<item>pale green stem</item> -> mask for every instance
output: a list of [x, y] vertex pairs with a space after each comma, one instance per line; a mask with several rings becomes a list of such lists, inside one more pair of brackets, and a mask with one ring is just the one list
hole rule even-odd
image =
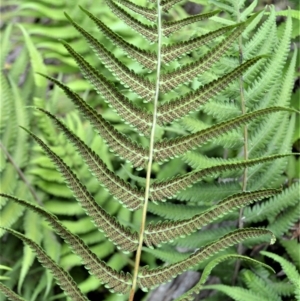
[[129, 297], [129, 301], [133, 301], [136, 288], [137, 284], [137, 280], [139, 268], [143, 242], [144, 236], [144, 231], [146, 223], [147, 213], [147, 209], [148, 205], [150, 188], [151, 174], [153, 158], [153, 152], [154, 146], [155, 134], [157, 115], [157, 111], [159, 92], [160, 79], [161, 59], [161, 46], [162, 42], [161, 29], [161, 13], [160, 0], [157, 0], [157, 14], [158, 12], [157, 21], [158, 36], [157, 51], [157, 65], [156, 84], [156, 88], [154, 101], [153, 112], [153, 119], [150, 137], [149, 156], [146, 179], [145, 193], [143, 209], [142, 214], [142, 219], [139, 234], [139, 244], [136, 253], [134, 271], [133, 275], [132, 286]]

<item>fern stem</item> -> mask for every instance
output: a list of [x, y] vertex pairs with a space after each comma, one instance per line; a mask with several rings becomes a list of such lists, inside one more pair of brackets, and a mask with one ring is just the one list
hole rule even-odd
[[[242, 115], [246, 114], [246, 104], [244, 90], [243, 79], [243, 75], [239, 75], [239, 86], [241, 101], [241, 107]], [[243, 146], [244, 160], [248, 160], [248, 128], [247, 123], [245, 126], [244, 124], [243, 135], [244, 144]], [[242, 192], [246, 191], [247, 187], [247, 179], [248, 169], [249, 168], [245, 167], [243, 172], [242, 183]], [[243, 54], [242, 39], [242, 35], [240, 35], [238, 40], [239, 54], [239, 63], [242, 64], [243, 62]], [[233, 274], [232, 284], [234, 285], [236, 281], [238, 273], [240, 268], [241, 262], [240, 260], [237, 260], [235, 265], [234, 276]], [[239, 212], [238, 226], [239, 230], [243, 228], [244, 224], [243, 220], [244, 208], [241, 208]], [[243, 252], [243, 247], [242, 243], [239, 243], [237, 247], [237, 253], [241, 255]], [[237, 10], [237, 22], [240, 22], [240, 11], [238, 7]]]
[[129, 297], [129, 301], [133, 301], [136, 288], [137, 284], [137, 280], [140, 263], [143, 241], [147, 215], [148, 205], [150, 188], [151, 172], [153, 160], [153, 154], [155, 135], [157, 116], [158, 99], [159, 95], [160, 83], [161, 55], [162, 38], [161, 21], [161, 13], [160, 0], [157, 0], [157, 28], [158, 32], [157, 55], [157, 66], [155, 95], [154, 99], [152, 128], [151, 129], [149, 151], [149, 157], [147, 169], [146, 182], [145, 191], [144, 204], [142, 214], [142, 219], [139, 234], [139, 242], [138, 247], [136, 253], [134, 271], [133, 275], [132, 286]]

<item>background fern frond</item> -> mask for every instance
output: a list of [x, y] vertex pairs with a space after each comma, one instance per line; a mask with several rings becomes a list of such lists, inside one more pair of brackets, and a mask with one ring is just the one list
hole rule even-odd
[[51, 270], [61, 287], [69, 297], [74, 300], [85, 301], [89, 300], [81, 293], [76, 284], [69, 274], [65, 271], [50, 258], [43, 250], [40, 246], [30, 239], [26, 237], [20, 233], [11, 229], [4, 229], [11, 234], [14, 235], [30, 246], [31, 249], [35, 251], [37, 257], [41, 264]]

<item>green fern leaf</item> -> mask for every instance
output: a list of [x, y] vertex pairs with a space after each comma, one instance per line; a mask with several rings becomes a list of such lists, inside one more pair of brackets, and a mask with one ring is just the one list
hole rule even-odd
[[148, 40], [153, 43], [157, 41], [157, 31], [156, 26], [152, 26], [146, 25], [137, 20], [127, 13], [127, 12], [117, 5], [111, 0], [105, 0], [105, 1], [110, 8], [114, 14], [124, 21], [127, 25], [143, 36]]
[[[133, 166], [139, 168], [143, 168], [145, 164], [148, 157], [148, 151], [135, 143], [131, 140], [114, 129], [114, 127], [84, 101], [83, 101], [79, 95], [73, 92], [66, 86], [54, 79], [45, 76], [62, 88], [66, 94], [73, 102], [76, 106], [83, 114], [92, 124], [97, 131], [106, 142], [111, 150], [116, 154], [127, 161], [131, 162]], [[57, 118], [50, 113], [42, 109], [39, 109], [58, 124], [58, 126], [63, 127], [63, 125], [58, 121], [57, 123]]]
[[[110, 290], [120, 293], [124, 293], [128, 290], [130, 285], [131, 276], [128, 272], [126, 275], [123, 272], [119, 273], [111, 268], [104, 262], [98, 259], [97, 255], [93, 253], [87, 245], [78, 236], [73, 234], [65, 227], [62, 224], [57, 218], [57, 217], [47, 212], [42, 208], [11, 196], [4, 194], [0, 194], [9, 198], [15, 202], [16, 202], [30, 208], [47, 219], [55, 230], [57, 234], [61, 236], [64, 240], [68, 242], [69, 246], [72, 248], [73, 252], [79, 256], [91, 274], [95, 275], [101, 282], [107, 285]], [[9, 232], [14, 230], [4, 228]]]
[[[37, 137], [25, 129], [34, 139], [41, 146], [51, 159], [60, 171], [72, 191], [77, 198], [81, 205], [89, 214], [93, 219], [96, 225], [106, 233], [114, 243], [118, 245], [122, 243], [123, 239], [128, 242], [124, 243], [131, 249], [136, 242], [136, 234], [132, 234], [129, 230], [122, 226], [113, 218], [102, 209], [96, 202], [90, 193], [89, 193], [84, 185], [82, 185], [70, 168]], [[115, 179], [115, 180], [112, 184], [116, 190], [120, 190], [119, 186], [114, 184], [117, 183], [123, 185], [123, 183]], [[76, 143], [77, 142], [80, 146], [82, 150], [81, 140], [74, 135], [77, 139]], [[113, 173], [110, 178], [113, 179], [116, 177]], [[123, 186], [123, 190], [127, 192], [126, 187]], [[92, 154], [92, 159], [94, 159]], [[136, 197], [134, 200], [136, 201]], [[113, 232], [113, 234], [109, 234]]]
[[[117, 176], [107, 168], [105, 164], [98, 155], [94, 152], [81, 140], [63, 125], [58, 119], [48, 112], [42, 109], [38, 109], [45, 113], [49, 117], [54, 120], [57, 126], [61, 129], [68, 139], [72, 142], [84, 159], [86, 163], [89, 167], [91, 171], [99, 181], [105, 185], [117, 199], [127, 207], [132, 210], [138, 209], [140, 207], [142, 198], [141, 197], [141, 193], [136, 189], [132, 187], [127, 183]], [[129, 194], [132, 197], [128, 198]], [[129, 190], [131, 192], [128, 194]], [[53, 151], [52, 154], [53, 157]]]
[[[168, 37], [173, 33], [177, 31], [183, 27], [193, 23], [198, 22], [202, 20], [207, 19], [219, 13], [220, 11], [221, 10], [217, 10], [204, 14], [200, 14], [185, 18], [178, 21], [163, 22], [162, 27], [163, 34], [167, 37]], [[164, 9], [163, 5], [162, 8]]]
[[271, 231], [278, 237], [282, 237], [284, 233], [288, 232], [289, 229], [299, 221], [300, 202], [299, 201], [299, 190], [298, 193], [298, 203], [296, 203], [296, 205], [290, 207], [283, 212], [283, 213], [276, 217], [276, 222], [274, 223], [270, 223], [268, 227], [267, 228]]
[[[143, 197], [143, 192], [133, 187], [128, 183], [123, 180], [107, 168], [104, 162], [91, 150], [75, 135], [69, 132], [71, 141], [76, 144], [77, 148], [80, 144], [80, 149], [84, 158], [88, 159], [92, 159], [90, 163], [91, 172], [95, 174], [96, 178], [107, 188], [118, 201], [131, 210], [135, 210], [139, 208], [141, 204]], [[70, 168], [53, 152], [36, 136], [25, 129], [30, 135], [31, 135], [47, 154], [59, 169], [64, 176], [68, 183], [72, 189], [75, 188], [71, 185], [81, 185], [80, 181], [77, 178], [72, 172]], [[84, 154], [83, 149], [88, 150], [88, 153]], [[80, 188], [80, 192], [86, 190], [85, 187], [82, 191]], [[73, 192], [78, 192], [76, 188]], [[74, 178], [75, 182], [72, 182]]]
[[292, 239], [294, 240], [281, 240], [281, 244], [285, 249], [287, 253], [292, 260], [298, 270], [300, 270], [300, 259], [299, 255], [300, 251], [300, 245], [296, 239]]
[[[128, 86], [142, 98], [148, 101], [152, 100], [154, 95], [154, 84], [148, 80], [138, 75], [128, 68], [121, 62], [117, 59], [108, 51], [91, 35], [76, 23], [66, 14], [66, 16], [75, 28], [80, 32], [103, 63], [125, 86]], [[78, 65], [81, 70], [83, 75], [90, 81], [93, 83], [93, 77], [91, 74], [95, 76], [94, 74], [99, 77], [99, 73], [80, 55], [69, 45], [63, 41], [62, 42], [70, 54], [74, 59]]]
[[121, 38], [106, 26], [102, 21], [86, 10], [84, 8], [80, 7], [81, 10], [88, 15], [90, 19], [94, 21], [97, 26], [108, 39], [116, 46], [121, 48], [132, 58], [136, 60], [142, 65], [150, 70], [155, 70], [156, 66], [157, 55], [153, 52], [143, 50], [139, 48], [134, 45], [127, 42]]
[[[235, 14], [235, 7], [233, 7], [232, 2], [231, 4], [228, 0], [227, 3], [223, 3], [226, 1], [221, 1], [223, 2], [216, 0], [211, 0], [210, 2], [214, 4], [218, 7], [219, 7], [223, 10], [232, 14]], [[240, 4], [239, 5], [240, 7]]]
[[275, 107], [268, 108], [249, 113], [221, 123], [212, 126], [208, 128], [189, 135], [178, 138], [168, 140], [164, 140], [155, 144], [154, 151], [154, 157], [157, 162], [165, 161], [171, 158], [177, 157], [187, 152], [192, 150], [201, 145], [216, 137], [219, 137], [227, 132], [253, 120], [255, 118], [266, 115], [273, 112], [285, 111], [294, 112], [294, 110], [287, 108]]
[[47, 84], [45, 79], [41, 78], [42, 77], [37, 76], [36, 72], [41, 71], [39, 72], [47, 73], [47, 70], [45, 64], [43, 63], [43, 59], [40, 54], [37, 50], [33, 42], [30, 37], [29, 33], [25, 30], [23, 26], [19, 24], [18, 26], [19, 26], [24, 36], [25, 41], [30, 57], [30, 62], [31, 62], [34, 73], [34, 80], [37, 87], [41, 88], [45, 88]]
[[143, 6], [141, 6], [137, 5], [130, 1], [124, 0], [115, 0], [124, 6], [128, 8], [141, 16], [142, 16], [149, 20], [150, 21], [156, 21], [157, 17], [157, 13], [156, 9], [150, 9]]
[[184, 66], [174, 71], [161, 75], [161, 83], [160, 87], [162, 92], [166, 93], [174, 89], [181, 84], [190, 80], [194, 77], [202, 74], [210, 68], [212, 64], [216, 62], [217, 58], [220, 58], [230, 47], [243, 30], [245, 24], [242, 23], [236, 28], [234, 30], [229, 36], [225, 38], [223, 42], [210, 51], [204, 56], [198, 60], [194, 62]]
[[216, 38], [227, 32], [228, 32], [236, 27], [236, 25], [231, 26], [223, 27], [217, 30], [210, 32], [207, 34], [185, 41], [169, 45], [163, 46], [161, 50], [162, 54], [162, 60], [164, 64], [168, 64], [170, 62], [174, 60], [176, 60], [184, 55], [189, 53], [198, 48], [210, 42]]
[[[97, 208], [92, 210], [90, 208], [86, 209], [89, 212], [91, 212], [90, 216], [94, 221], [94, 223], [100, 231], [103, 231], [106, 236], [111, 241], [119, 248], [126, 252], [130, 252], [136, 250], [137, 240], [137, 233], [133, 233], [127, 228], [120, 224], [116, 219], [112, 217], [100, 207], [93, 200], [93, 204], [90, 200], [90, 207], [94, 207], [97, 206]], [[34, 205], [23, 200], [20, 200], [9, 195], [4, 194], [0, 194], [3, 197], [7, 197], [16, 203], [29, 208], [45, 218], [53, 225], [53, 221], [58, 222], [56, 217], [43, 209]]]
[[[260, 25], [256, 30], [254, 34], [250, 40], [245, 43], [244, 49], [244, 53], [245, 59], [249, 59], [250, 58], [254, 55], [260, 54], [269, 52], [268, 50], [269, 49], [265, 50], [266, 42], [271, 40], [272, 42], [272, 35], [276, 35], [275, 11], [273, 10], [272, 10], [270, 15], [267, 20]], [[271, 42], [269, 46], [269, 48], [273, 46]]]
[[220, 239], [206, 246], [190, 255], [187, 259], [177, 263], [172, 264], [166, 267], [154, 269], [149, 270], [148, 268], [144, 268], [140, 273], [138, 277], [138, 282], [141, 289], [147, 290], [156, 286], [159, 284], [164, 283], [168, 281], [184, 271], [189, 269], [196, 265], [200, 262], [225, 249], [231, 246], [239, 243], [245, 240], [250, 238], [259, 237], [265, 235], [271, 236], [271, 244], [275, 243], [275, 238], [271, 232], [267, 230], [255, 228], [248, 229], [240, 229], [232, 232], [226, 235]]
[[11, 49], [11, 44], [9, 38], [11, 36], [12, 32], [13, 24], [9, 23], [4, 32], [2, 33], [1, 46], [2, 51], [0, 61], [0, 66], [3, 68], [5, 65], [5, 61]]
[[[242, 275], [245, 282], [250, 291], [251, 291], [255, 292], [259, 294], [264, 298], [268, 299], [268, 298], [275, 301], [282, 301], [282, 300], [278, 295], [278, 294], [271, 289], [268, 285], [265, 280], [260, 277], [256, 275], [252, 272], [248, 270], [244, 271], [243, 271]], [[275, 271], [272, 272], [275, 273]]]
[[194, 92], [189, 93], [185, 96], [178, 98], [175, 100], [160, 106], [157, 113], [160, 122], [165, 123], [170, 123], [176, 120], [180, 119], [190, 113], [198, 109], [199, 106], [205, 103], [220, 92], [247, 69], [261, 59], [263, 57], [256, 57], [244, 63], [226, 75], [198, 89]]
[[159, 245], [166, 242], [171, 241], [179, 237], [184, 237], [191, 234], [197, 230], [219, 218], [226, 214], [227, 214], [238, 208], [244, 207], [252, 203], [271, 196], [279, 192], [278, 190], [271, 189], [269, 190], [263, 190], [251, 192], [247, 192], [236, 194], [227, 198], [218, 204], [212, 207], [205, 212], [194, 216], [192, 218], [175, 222], [171, 221], [161, 222], [153, 224], [152, 223], [147, 226], [145, 230], [144, 241], [147, 246], [151, 247], [154, 245]]
[[[132, 210], [136, 210], [141, 206], [143, 193], [135, 188], [120, 178], [107, 168], [104, 162], [80, 139], [65, 127], [59, 120], [52, 116], [55, 120], [56, 123], [69, 139], [76, 147], [88, 165], [91, 171], [100, 182], [111, 192], [114, 197], [128, 208]], [[23, 129], [30, 134], [43, 149], [47, 153], [49, 157], [59, 169], [67, 181], [74, 194], [84, 191], [84, 195], [77, 195], [78, 198], [84, 201], [86, 196], [89, 194], [85, 187], [80, 182], [68, 166], [53, 152], [36, 136], [27, 130]], [[79, 189], [74, 187], [79, 187], [83, 186]]]
[[[94, 82], [97, 92], [101, 93], [105, 98], [109, 104], [113, 107], [125, 122], [136, 128], [140, 135], [148, 133], [152, 122], [151, 115], [147, 112], [136, 107], [127, 99], [120, 93], [117, 92], [115, 87], [110, 83], [103, 77], [94, 77], [95, 82]], [[88, 105], [84, 105], [84, 101], [81, 101], [81, 98], [79, 97], [67, 87], [60, 82], [46, 75], [41, 75], [46, 77], [62, 88], [67, 95], [75, 104], [79, 108], [88, 108]], [[87, 114], [87, 111], [85, 110], [84, 114]]]
[[284, 190], [279, 194], [271, 198], [266, 202], [262, 204], [256, 204], [251, 208], [246, 208], [245, 215], [247, 222], [256, 223], [264, 220], [265, 219], [273, 217], [274, 218], [289, 207], [297, 205], [299, 196], [299, 192], [300, 188], [299, 183], [296, 182], [288, 188]]
[[[13, 128], [10, 129], [10, 124], [6, 125], [12, 110], [11, 105], [10, 105], [13, 98], [12, 92], [9, 86], [8, 80], [5, 76], [3, 71], [2, 70], [0, 75], [1, 93], [1, 104], [0, 102], [1, 117], [0, 130], [1, 138], [4, 139], [5, 135], [3, 134], [5, 130], [13, 134]], [[5, 141], [1, 142], [5, 145], [6, 145]], [[8, 140], [8, 136], [6, 139]], [[10, 134], [9, 137], [11, 138]]]
[[22, 240], [25, 244], [29, 245], [31, 249], [35, 252], [38, 259], [41, 264], [47, 269], [51, 270], [59, 284], [66, 294], [68, 296], [73, 300], [84, 301], [88, 301], [88, 299], [84, 296], [71, 276], [58, 265], [48, 256], [40, 246], [33, 241], [22, 234], [18, 232], [11, 229], [5, 228], [6, 231]]
[[289, 48], [292, 28], [292, 23], [290, 15], [285, 22], [285, 30], [282, 37], [275, 47], [276, 47], [276, 51], [273, 56], [266, 62], [264, 70], [259, 74], [260, 80], [256, 79], [252, 84], [252, 86], [248, 89], [247, 93], [247, 97], [252, 101], [258, 101], [265, 93], [271, 86], [275, 84], [275, 80], [281, 76], [282, 69], [287, 57]]
[[262, 295], [240, 287], [231, 287], [226, 285], [218, 284], [216, 285], [209, 285], [205, 286], [205, 289], [211, 289], [215, 290], [220, 291], [227, 295], [231, 298], [236, 301], [272, 301], [271, 299], [263, 297]]
[[204, 284], [208, 278], [213, 268], [217, 265], [223, 261], [230, 259], [236, 259], [246, 261], [251, 264], [260, 265], [261, 265], [269, 269], [274, 270], [272, 268], [258, 261], [245, 256], [235, 254], [232, 254], [228, 255], [224, 255], [217, 258], [213, 260], [206, 266], [201, 275], [201, 277], [199, 281], [193, 288], [177, 299], [174, 301], [190, 301], [194, 300], [194, 299], [193, 295], [198, 294], [199, 294], [201, 289], [202, 289]]
[[240, 168], [254, 166], [254, 165], [282, 158], [292, 154], [279, 154], [281, 155], [276, 155], [247, 160], [243, 161], [230, 163], [226, 163], [219, 165], [214, 166], [207, 168], [201, 170], [188, 173], [182, 176], [178, 176], [173, 179], [161, 182], [154, 183], [150, 189], [151, 193], [150, 198], [153, 202], [160, 201], [176, 196], [179, 191], [183, 190], [192, 185], [198, 182], [202, 179], [207, 176], [211, 176], [219, 173], [231, 170], [235, 170]]
[[[34, 241], [39, 244], [41, 243], [43, 237], [42, 236], [41, 229], [42, 231], [40, 220], [38, 216], [31, 211], [27, 210], [24, 215], [24, 228], [26, 237]], [[20, 273], [18, 284], [18, 291], [20, 292], [24, 281], [26, 276], [29, 272], [32, 265], [35, 259], [35, 254], [31, 251], [29, 247], [25, 245], [24, 248], [22, 262], [22, 267]]]

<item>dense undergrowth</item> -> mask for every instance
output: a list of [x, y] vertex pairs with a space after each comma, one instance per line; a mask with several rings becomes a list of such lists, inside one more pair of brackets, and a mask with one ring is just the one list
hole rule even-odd
[[[238, 30], [237, 23], [244, 22], [262, 4], [243, 5], [243, 1], [200, 1], [202, 15], [219, 9], [223, 11], [203, 21], [183, 27], [170, 37], [168, 42], [172, 44], [232, 25], [212, 39], [210, 43], [192, 51], [186, 56], [162, 66], [162, 74], [167, 74], [173, 70], [204, 57], [212, 49], [225, 48], [222, 36], [229, 40], [225, 53], [211, 52], [205, 58], [213, 57], [213, 64], [202, 74], [188, 69], [184, 80], [182, 73], [171, 75], [180, 86], [165, 77], [166, 85], [159, 101], [167, 102], [210, 83], [257, 56], [263, 56], [235, 77], [230, 86], [225, 79], [221, 94], [211, 96], [208, 102], [177, 122], [159, 123], [164, 113], [158, 114], [158, 126], [155, 133], [158, 151], [167, 149], [165, 157], [154, 157], [152, 168], [153, 189], [158, 191], [164, 180], [208, 168], [203, 181], [193, 180], [187, 189], [150, 197], [146, 229], [151, 234], [149, 222], [190, 220], [196, 215], [202, 214], [192, 234], [178, 239], [174, 228], [166, 234], [171, 243], [155, 249], [143, 247], [141, 266], [148, 265], [154, 270], [163, 263], [172, 264], [182, 261], [199, 249], [218, 240], [240, 227], [259, 227], [274, 234], [278, 241], [271, 246], [253, 231], [255, 238], [247, 241], [239, 249], [234, 245], [210, 258], [193, 264], [192, 268], [203, 273], [197, 289], [202, 291], [202, 300], [224, 300], [225, 295], [234, 300], [300, 300], [298, 282], [300, 265], [299, 258], [299, 155], [290, 155], [256, 166], [241, 165], [239, 169], [228, 165], [239, 161], [299, 151], [299, 115], [280, 109], [284, 107], [299, 110], [299, 90], [295, 81], [299, 59], [297, 55], [297, 30], [299, 23], [295, 6], [288, 16], [287, 7], [278, 12], [271, 6], [256, 15], [241, 28], [241, 39], [231, 33]], [[143, 190], [147, 186], [146, 169], [132, 167], [144, 167], [148, 157], [147, 152], [134, 150], [116, 148], [103, 133], [103, 122], [96, 135], [94, 128], [96, 122], [88, 111], [74, 101], [76, 92], [121, 134], [116, 140], [124, 144], [122, 136], [138, 143], [140, 150], [149, 149], [149, 130], [142, 133], [135, 121], [115, 112], [106, 101], [107, 96], [95, 92], [88, 80], [78, 73], [78, 63], [83, 75], [97, 87], [96, 79], [91, 77], [77, 52], [133, 103], [150, 111], [154, 109], [151, 103], [144, 104], [134, 88], [126, 89], [125, 79], [118, 80], [118, 70], [111, 73], [90, 49], [75, 22], [99, 40], [120, 62], [143, 77], [147, 77], [155, 83], [156, 73], [143, 68], [112, 43], [97, 27], [90, 12], [126, 41], [152, 52], [156, 51], [156, 44], [147, 44], [142, 36], [129, 29], [106, 4], [86, 1], [49, 3], [49, 1], [17, 1], [15, 10], [8, 7], [4, 15], [1, 68], [1, 83], [3, 99], [1, 103], [1, 191], [30, 202], [57, 216], [64, 227], [80, 237], [89, 249], [116, 271], [132, 272], [135, 264], [134, 253], [123, 253], [90, 221], [93, 214], [76, 202], [80, 197], [66, 186], [64, 178], [36, 141], [38, 136], [70, 167], [100, 206], [125, 227], [129, 226], [134, 233], [138, 232], [142, 219], [142, 209], [131, 211], [115, 200], [113, 190], [103, 188], [95, 175], [91, 174], [80, 153], [68, 140], [76, 144], [53, 117], [47, 118], [43, 109], [52, 113], [96, 153], [114, 176]], [[40, 245], [63, 268], [69, 272], [83, 293], [91, 300], [127, 300], [129, 296], [112, 294], [101, 283], [103, 279], [89, 274], [83, 267], [81, 261], [44, 221], [39, 215], [8, 197], [2, 197], [1, 202], [1, 227], [17, 230]], [[23, 248], [20, 240], [1, 228], [1, 283], [28, 300], [67, 300], [50, 271], [40, 267], [34, 252], [27, 246]], [[228, 260], [238, 252], [273, 267], [275, 273], [256, 263], [250, 266], [245, 258], [241, 258], [241, 266], [236, 266], [238, 257]], [[188, 17], [183, 6], [176, 5], [165, 18], [170, 21]], [[203, 137], [193, 146], [193, 140], [181, 141], [179, 137], [201, 132]], [[249, 200], [237, 205], [237, 200], [246, 197], [246, 190], [254, 192]], [[248, 114], [248, 120], [232, 121], [231, 129], [226, 121]], [[214, 277], [220, 284], [203, 286], [208, 277]], [[159, 143], [160, 139], [173, 139], [173, 148]], [[226, 164], [228, 168], [212, 173], [209, 168]], [[151, 295], [138, 291], [136, 298], [151, 299]], [[226, 123], [215, 131], [204, 130], [222, 122]], [[40, 76], [37, 72], [57, 78], [59, 82]], [[140, 286], [149, 289], [153, 287], [140, 279]], [[28, 135], [19, 125], [31, 131], [35, 136]], [[144, 156], [142, 165], [133, 162]], [[254, 202], [239, 213], [238, 208]], [[221, 199], [227, 207], [217, 207]], [[68, 20], [63, 12], [67, 12], [73, 19]], [[163, 198], [169, 198], [168, 203], [159, 202]], [[116, 157], [109, 149], [120, 152]], [[170, 161], [161, 165], [156, 162], [165, 160]], [[133, 124], [138, 131], [123, 121]], [[217, 83], [211, 93], [221, 84]], [[213, 293], [205, 294], [209, 288]], [[156, 241], [164, 242], [159, 236]], [[144, 197], [134, 190], [138, 197]], [[234, 281], [235, 288], [229, 288]], [[262, 111], [272, 107], [277, 109]]]

